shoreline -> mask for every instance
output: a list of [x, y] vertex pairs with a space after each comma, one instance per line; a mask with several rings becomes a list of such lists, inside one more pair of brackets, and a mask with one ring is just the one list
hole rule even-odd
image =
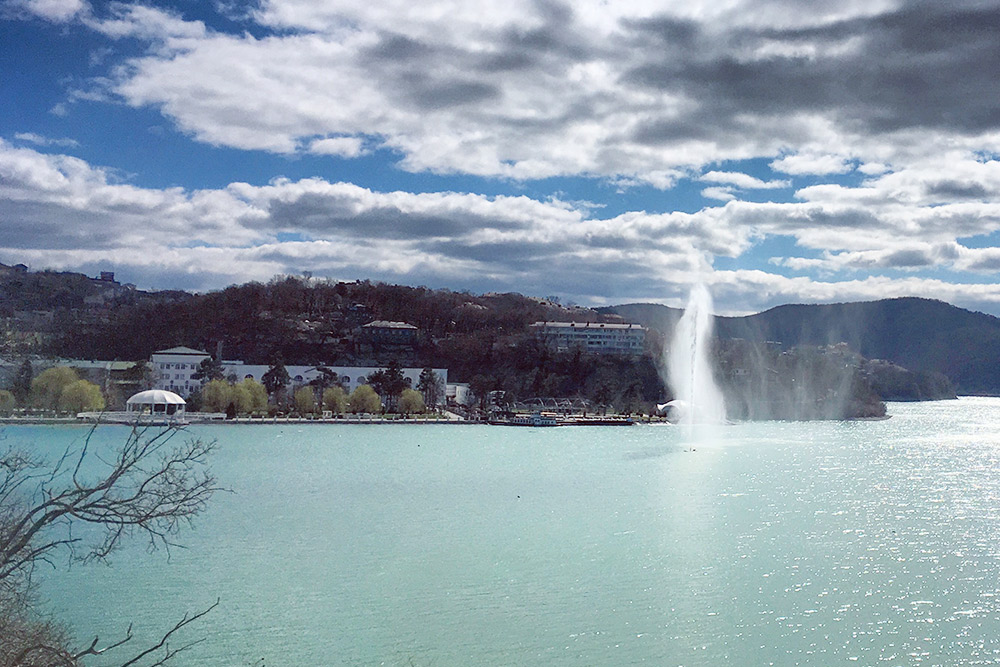
[[[167, 423], [162, 421], [138, 422], [130, 422], [122, 420], [106, 420], [84, 419], [72, 417], [2, 417], [0, 421], [0, 425], [76, 425], [81, 426], [108, 425], [169, 426], [174, 425], [180, 427], [195, 426], [260, 425], [308, 424], [323, 425], [469, 425], [495, 426], [488, 421], [440, 418], [397, 418], [361, 417], [317, 419], [281, 417], [262, 418], [210, 419], [193, 419], [182, 422]], [[582, 422], [578, 424], [570, 423], [562, 424], [558, 426], [619, 426], [623, 424], [615, 423]], [[634, 424], [669, 423], [664, 420], [649, 421], [642, 419], [629, 423]]]
[[334, 419], [285, 418], [199, 419], [193, 419], [182, 422], [106, 420], [102, 419], [84, 419], [73, 417], [1, 417], [0, 425], [69, 425], [92, 426], [96, 424], [107, 425], [169, 426], [174, 425], [179, 427], [209, 425], [252, 425], [301, 424], [423, 424], [431, 425], [440, 424], [478, 424], [486, 422], [440, 418], [434, 419], [358, 418]]
[[[90, 418], [64, 417], [0, 417], [0, 426], [9, 425], [74, 425], [91, 427], [95, 425], [152, 426], [176, 426], [181, 428], [190, 426], [271, 425], [295, 424], [336, 425], [458, 425], [511, 426], [510, 424], [494, 423], [484, 420], [476, 420], [445, 418], [394, 418], [372, 417], [319, 418], [283, 417], [219, 419], [215, 418], [193, 419], [182, 422], [149, 421], [145, 422], [132, 422], [121, 420], [97, 420]], [[597, 426], [648, 425], [673, 424], [667, 420], [660, 418], [639, 418], [629, 422], [602, 423], [598, 421], [582, 421], [578, 423], [560, 423], [558, 427], [575, 426], [585, 426], [589, 428]], [[793, 420], [777, 419], [760, 421], [808, 421], [877, 422], [889, 420], [893, 415], [888, 414], [877, 417], [851, 417], [839, 419]], [[731, 424], [751, 423], [745, 419]]]

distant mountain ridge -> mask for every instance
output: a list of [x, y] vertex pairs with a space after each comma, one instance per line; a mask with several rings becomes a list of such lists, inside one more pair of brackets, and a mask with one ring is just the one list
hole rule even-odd
[[[739, 338], [756, 341], [777, 341], [788, 347], [805, 344], [824, 345], [844, 342], [867, 358], [884, 359], [913, 370], [941, 372], [952, 380], [960, 394], [1000, 394], [1000, 318], [960, 308], [938, 300], [911, 297], [875, 301], [819, 305], [803, 304], [783, 305], [747, 317], [716, 317], [716, 334], [723, 339]], [[654, 304], [626, 304], [598, 309], [602, 312], [619, 314], [626, 319], [668, 334], [682, 314], [681, 310]]]

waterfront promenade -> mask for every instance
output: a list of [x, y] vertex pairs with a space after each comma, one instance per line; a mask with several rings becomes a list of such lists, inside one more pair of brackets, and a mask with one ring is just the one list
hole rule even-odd
[[[173, 425], [208, 424], [224, 425], [241, 424], [282, 424], [286, 423], [305, 424], [466, 424], [475, 423], [455, 413], [446, 411], [440, 414], [412, 415], [408, 416], [398, 415], [354, 414], [331, 417], [255, 416], [241, 416], [226, 420], [224, 413], [187, 413], [182, 422], [172, 422]], [[69, 425], [103, 423], [149, 425], [172, 425], [159, 420], [152, 422], [127, 420], [123, 417], [126, 413], [85, 413], [75, 416], [27, 415], [0, 417], [0, 425]]]

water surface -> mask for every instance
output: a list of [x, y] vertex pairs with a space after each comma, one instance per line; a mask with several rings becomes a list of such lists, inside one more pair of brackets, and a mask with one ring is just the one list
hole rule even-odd
[[[996, 664], [1000, 653], [1000, 400], [964, 399], [942, 403], [892, 404], [887, 422], [739, 423], [691, 441], [673, 426], [533, 429], [475, 426], [220, 426], [193, 428], [190, 435], [218, 439], [212, 469], [231, 493], [220, 494], [168, 558], [132, 542], [109, 565], [45, 571], [43, 590], [54, 613], [70, 622], [78, 637], [112, 637], [134, 622], [137, 635], [153, 637], [185, 613], [221, 600], [221, 605], [184, 636], [203, 639], [178, 665], [679, 665]], [[7, 442], [29, 442], [52, 458], [85, 433], [75, 427], [9, 427]], [[125, 431], [111, 426], [95, 436], [107, 445], [122, 441]]]

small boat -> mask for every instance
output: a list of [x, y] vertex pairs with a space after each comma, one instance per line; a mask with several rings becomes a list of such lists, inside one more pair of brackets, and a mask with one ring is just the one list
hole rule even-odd
[[496, 425], [523, 426], [541, 427], [558, 426], [562, 424], [554, 413], [535, 412], [527, 415], [523, 414], [515, 414], [505, 418], [490, 420], [489, 424]]

